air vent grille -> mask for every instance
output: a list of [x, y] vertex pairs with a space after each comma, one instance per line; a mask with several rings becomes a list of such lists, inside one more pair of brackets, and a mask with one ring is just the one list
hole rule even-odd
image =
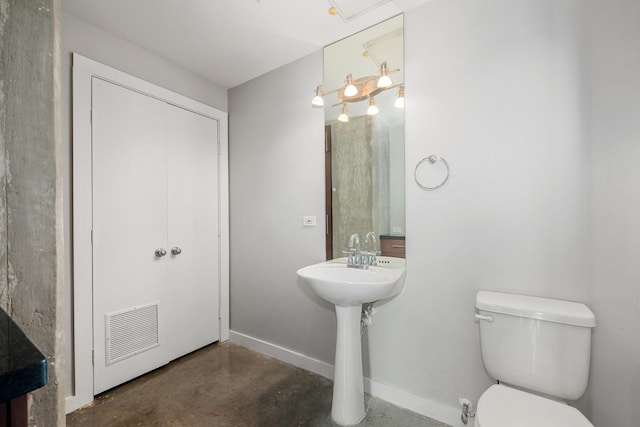
[[144, 306], [138, 306], [122, 311], [106, 314], [106, 344], [106, 364], [109, 365], [153, 348], [159, 346], [158, 319], [158, 303], [152, 303]]

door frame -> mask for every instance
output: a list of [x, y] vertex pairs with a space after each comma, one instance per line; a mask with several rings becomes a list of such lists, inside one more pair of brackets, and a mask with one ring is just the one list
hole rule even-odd
[[[325, 125], [324, 131], [325, 133], [325, 198], [326, 234], [325, 239], [326, 259], [330, 260], [334, 258], [333, 249], [333, 194], [332, 171], [332, 129], [331, 125]], [[338, 258], [343, 255], [339, 255], [335, 257]]]
[[71, 324], [73, 347], [72, 377], [74, 386], [66, 398], [66, 413], [71, 412], [93, 401], [93, 317], [92, 220], [92, 199], [91, 114], [92, 96], [91, 83], [93, 78], [99, 78], [218, 121], [218, 154], [219, 264], [219, 291], [220, 341], [229, 340], [229, 202], [228, 153], [228, 113], [173, 92], [77, 54], [73, 53], [72, 62], [73, 86], [73, 144], [73, 243], [72, 250], [73, 268], [72, 289], [73, 317]]

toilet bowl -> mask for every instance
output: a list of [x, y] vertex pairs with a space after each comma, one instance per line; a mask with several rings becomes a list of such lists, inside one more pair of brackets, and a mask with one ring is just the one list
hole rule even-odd
[[474, 427], [594, 427], [577, 409], [564, 403], [522, 391], [500, 384], [495, 384], [485, 391], [478, 401]]
[[482, 358], [489, 375], [499, 381], [484, 392], [478, 401], [474, 427], [593, 427], [586, 417], [575, 408], [568, 405], [565, 401], [579, 399], [587, 388], [590, 357], [591, 330], [595, 325], [595, 317], [589, 308], [580, 303], [529, 296], [481, 291], [476, 296], [476, 317], [479, 323]]

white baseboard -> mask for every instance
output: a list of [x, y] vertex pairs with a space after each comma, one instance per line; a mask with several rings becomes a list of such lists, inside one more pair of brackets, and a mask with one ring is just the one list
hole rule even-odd
[[66, 396], [65, 401], [65, 414], [68, 414], [89, 404], [93, 402], [93, 396], [81, 396], [75, 395], [73, 396]]
[[[372, 380], [365, 377], [364, 382], [365, 391], [376, 397], [403, 408], [448, 424], [454, 427], [465, 427], [460, 420], [460, 412], [458, 408], [448, 406]], [[317, 374], [332, 380], [334, 366], [305, 355], [265, 341], [231, 330], [230, 335], [230, 341], [290, 364]]]
[[258, 352], [272, 357], [295, 366], [317, 374], [329, 379], [333, 379], [334, 370], [334, 366], [313, 358], [259, 339], [230, 330], [230, 341], [238, 344]]
[[[381, 383], [376, 382], [368, 378], [364, 378], [364, 383], [365, 391], [376, 397], [398, 406], [441, 422], [446, 423], [454, 427], [469, 427], [469, 425], [465, 426], [461, 421], [461, 414], [460, 409], [442, 404]], [[473, 425], [473, 420], [468, 421]]]

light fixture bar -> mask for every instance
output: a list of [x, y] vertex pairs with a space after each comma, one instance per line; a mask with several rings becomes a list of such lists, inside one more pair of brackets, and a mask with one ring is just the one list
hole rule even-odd
[[[380, 93], [391, 89], [398, 88], [405, 85], [401, 83], [402, 84], [396, 84], [391, 86], [387, 88], [379, 88], [376, 92], [365, 97], [360, 97], [348, 99], [349, 98], [342, 99], [337, 103], [331, 105], [331, 107], [335, 107], [340, 106], [346, 103], [356, 103], [361, 102], [370, 98]], [[325, 95], [329, 93], [331, 92], [325, 92]]]
[[[363, 77], [354, 81], [354, 85], [361, 85], [370, 81], [373, 80], [379, 79], [380, 75], [373, 75], [375, 76], [371, 76]], [[342, 86], [342, 87], [328, 91], [323, 91], [324, 96], [325, 95], [329, 95], [335, 93], [337, 93], [344, 90], [346, 86]], [[400, 69], [388, 69], [387, 72], [388, 74], [392, 74], [400, 71]], [[391, 87], [395, 87], [399, 85], [395, 85]]]

